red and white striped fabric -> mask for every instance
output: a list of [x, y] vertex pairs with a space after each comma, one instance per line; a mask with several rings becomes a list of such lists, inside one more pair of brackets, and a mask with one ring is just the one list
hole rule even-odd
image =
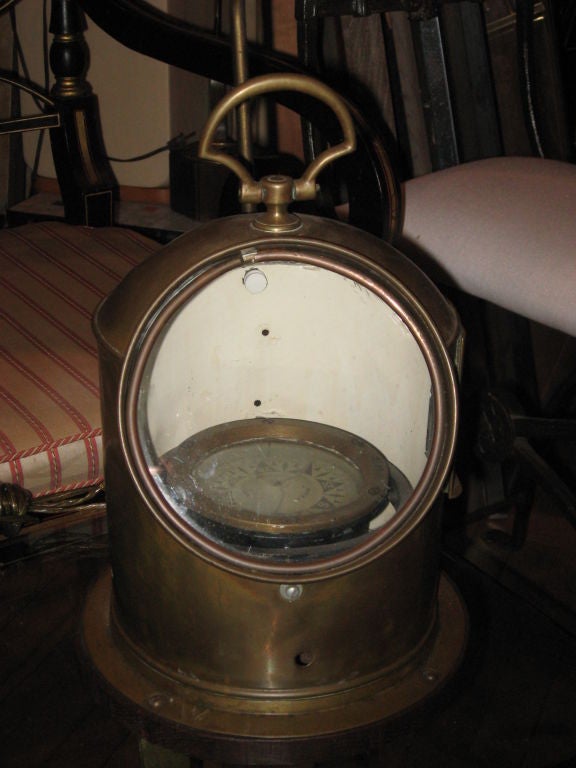
[[97, 349], [91, 326], [91, 318], [96, 307], [129, 270], [160, 247], [157, 243], [126, 229], [115, 228], [93, 229], [50, 222], [2, 230], [0, 236], [0, 482], [14, 483], [29, 489], [36, 496], [93, 485], [102, 480], [102, 452]]

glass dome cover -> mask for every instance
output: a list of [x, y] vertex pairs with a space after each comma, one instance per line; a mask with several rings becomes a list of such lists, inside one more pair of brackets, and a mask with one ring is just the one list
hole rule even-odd
[[[220, 558], [242, 559], [271, 564], [309, 564], [331, 557], [352, 557], [355, 550], [369, 548], [398, 529], [413, 512], [409, 503], [414, 490], [425, 489], [435, 461], [434, 443], [443, 444], [436, 418], [437, 383], [429, 351], [423, 344], [408, 307], [377, 290], [364, 272], [334, 261], [316, 248], [291, 246], [289, 260], [285, 250], [263, 246], [251, 250], [251, 265], [238, 264], [238, 254], [228, 254], [227, 269], [214, 265], [213, 274], [204, 273], [201, 285], [186, 279], [162, 299], [161, 311], [151, 311], [145, 334], [132, 347], [124, 381], [130, 381], [124, 411], [133, 427], [126, 429], [138, 469], [162, 521]], [[258, 271], [257, 291], [246, 276]]]

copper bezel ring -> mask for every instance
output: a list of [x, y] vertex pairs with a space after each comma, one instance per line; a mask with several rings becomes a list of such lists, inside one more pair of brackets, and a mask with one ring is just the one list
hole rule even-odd
[[[330, 426], [300, 419], [276, 417], [256, 417], [215, 425], [192, 436], [195, 445], [189, 450], [188, 457], [194, 466], [198, 460], [230, 446], [222, 442], [223, 435], [232, 439], [231, 445], [236, 447], [248, 442], [274, 440], [286, 443], [311, 443], [310, 436], [314, 433], [314, 445], [339, 456], [346, 460], [366, 478], [366, 483], [356, 498], [339, 509], [339, 527], [359, 522], [362, 517], [361, 510], [375, 508], [373, 488], [382, 489], [382, 497], [386, 500], [390, 477], [389, 465], [385, 457], [369, 443], [353, 434]], [[302, 532], [304, 526], [312, 533], [323, 530], [331, 512], [325, 510], [315, 512], [300, 519], [289, 520], [280, 515], [282, 534], [296, 534]], [[276, 521], [261, 521], [246, 514], [246, 510], [230, 508], [230, 526], [246, 533], [271, 533], [276, 526]], [[203, 517], [217, 523], [224, 524], [219, 504], [206, 496]]]
[[[447, 349], [427, 311], [408, 289], [392, 274], [370, 259], [334, 244], [286, 238], [283, 242], [257, 244], [257, 253], [251, 252], [249, 265], [242, 256], [243, 244], [203, 260], [165, 290], [140, 323], [130, 343], [122, 369], [118, 403], [118, 416], [122, 445], [133, 482], [153, 515], [181, 544], [199, 556], [229, 571], [271, 581], [307, 581], [323, 579], [361, 567], [392, 547], [418, 524], [442, 491], [449, 471], [455, 444], [457, 424], [457, 391], [455, 375]], [[138, 423], [138, 407], [144, 371], [160, 334], [178, 311], [206, 286], [227, 272], [242, 266], [263, 265], [267, 263], [299, 263], [323, 268], [349, 278], [380, 298], [400, 317], [417, 343], [426, 362], [432, 385], [435, 419], [429, 454], [423, 472], [401, 512], [359, 544], [334, 555], [301, 563], [269, 561], [243, 555], [205, 536], [184, 519], [169, 503], [151, 476], [140, 442]]]

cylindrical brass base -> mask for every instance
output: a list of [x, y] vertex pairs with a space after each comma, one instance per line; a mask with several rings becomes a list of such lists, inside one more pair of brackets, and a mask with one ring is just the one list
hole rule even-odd
[[[461, 346], [460, 325], [451, 307], [410, 261], [375, 239], [342, 225], [301, 215], [297, 229], [265, 233], [252, 215], [214, 222], [171, 244], [155, 259], [142, 264], [101, 307], [94, 323], [99, 342], [113, 590], [108, 577], [97, 585], [86, 606], [83, 643], [99, 679], [128, 719], [151, 740], [200, 758], [247, 765], [287, 765], [315, 744], [314, 763], [340, 748], [357, 755], [397, 719], [436, 693], [458, 667], [466, 640], [466, 611], [455, 589], [439, 571], [441, 504], [455, 444], [457, 415], [456, 377], [452, 362]], [[351, 461], [362, 480], [346, 502], [326, 503], [327, 517], [313, 518], [298, 488], [285, 496], [307, 512], [279, 519], [278, 469], [268, 467], [267, 506], [257, 524], [245, 514], [254, 508], [228, 490], [215, 506], [194, 473], [194, 463], [248, 441], [233, 431], [251, 423], [251, 440], [260, 440], [262, 419], [290, 427], [294, 444], [325, 450], [324, 435], [339, 430], [382, 455], [403, 483], [378, 472], [390, 505], [367, 523], [372, 498], [384, 499], [384, 491], [359, 459]], [[330, 473], [350, 459], [352, 449], [338, 443]], [[202, 447], [187, 457], [181, 475], [175, 464], [200, 436]], [[254, 491], [262, 478], [239, 462]], [[308, 487], [311, 470], [298, 469], [299, 488]], [[202, 468], [215, 489], [216, 462]], [[226, 436], [206, 454], [205, 439]], [[404, 496], [398, 489], [404, 483], [413, 490]]]
[[397, 665], [385, 667], [369, 680], [350, 680], [326, 693], [320, 687], [302, 691], [276, 690], [240, 691], [231, 686], [228, 693], [216, 692], [200, 680], [187, 684], [150, 665], [150, 660], [143, 658], [118, 627], [114, 619], [111, 577], [108, 572], [94, 587], [87, 601], [83, 618], [83, 645], [101, 685], [132, 724], [137, 724], [150, 738], [199, 756], [222, 760], [230, 759], [231, 751], [241, 742], [249, 744], [250, 760], [257, 764], [258, 746], [266, 743], [266, 761], [271, 760], [276, 746], [282, 755], [290, 743], [309, 739], [318, 743], [358, 731], [376, 729], [413, 709], [438, 692], [455, 671], [461, 660], [466, 640], [467, 622], [465, 609], [459, 593], [443, 573], [440, 578], [437, 617], [433, 634], [410, 662], [399, 669]]

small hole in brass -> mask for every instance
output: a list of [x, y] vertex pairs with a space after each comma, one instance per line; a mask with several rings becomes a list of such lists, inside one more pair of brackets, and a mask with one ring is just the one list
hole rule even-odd
[[258, 407], [261, 406], [261, 400], [257, 399], [254, 402], [254, 406]]
[[309, 652], [302, 652], [297, 654], [294, 660], [296, 665], [302, 667], [307, 667], [311, 665], [314, 660], [313, 654]]

